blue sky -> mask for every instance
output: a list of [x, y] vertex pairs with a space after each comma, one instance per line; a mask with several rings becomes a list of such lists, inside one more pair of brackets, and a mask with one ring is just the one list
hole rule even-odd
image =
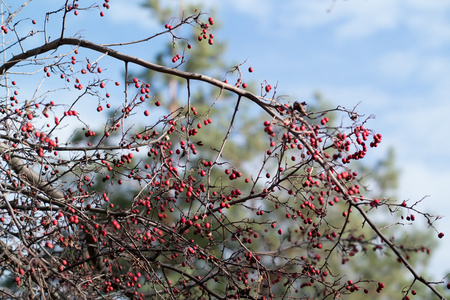
[[[450, 212], [447, 189], [450, 185], [449, 125], [450, 101], [450, 2], [445, 0], [350, 0], [346, 1], [320, 0], [288, 0], [280, 1], [262, 0], [192, 1], [184, 0], [184, 3], [201, 3], [209, 7], [215, 7], [216, 15], [211, 15], [222, 23], [222, 29], [217, 32], [215, 39], [228, 42], [226, 60], [231, 63], [241, 62], [248, 59], [255, 71], [251, 79], [259, 82], [266, 80], [273, 85], [278, 81], [278, 93], [292, 96], [307, 102], [312, 100], [314, 92], [319, 91], [335, 106], [342, 105], [349, 108], [361, 103], [358, 107], [358, 113], [377, 116], [367, 125], [383, 135], [383, 141], [377, 150], [370, 152], [368, 159], [383, 157], [391, 146], [395, 148], [401, 173], [399, 200], [410, 199], [414, 202], [427, 195], [432, 196], [422, 203], [421, 209], [447, 217], [437, 224], [438, 229], [447, 235], [439, 242], [441, 246], [434, 254], [431, 267], [436, 275], [435, 280], [440, 280], [450, 268], [442, 264], [450, 245]], [[111, 8], [100, 22], [98, 17], [78, 15], [77, 23], [81, 20], [86, 23], [86, 28], [96, 22], [96, 31], [80, 31], [84, 37], [98, 43], [125, 41], [146, 37], [161, 30], [147, 11], [139, 6], [142, 0], [112, 1]], [[148, 47], [124, 47], [123, 51], [149, 60], [159, 47], [149, 43]], [[180, 0], [166, 2], [176, 6]], [[54, 8], [53, 1], [47, 0], [48, 6]]]

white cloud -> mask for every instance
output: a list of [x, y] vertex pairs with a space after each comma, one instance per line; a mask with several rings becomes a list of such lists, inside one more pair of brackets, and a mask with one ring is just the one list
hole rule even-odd
[[400, 181], [399, 199], [402, 200], [410, 199], [409, 205], [421, 200], [426, 194], [430, 196], [417, 206], [420, 211], [442, 216], [444, 218], [436, 222], [435, 226], [438, 231], [442, 231], [445, 235], [442, 240], [437, 239], [437, 234], [431, 237], [434, 241], [439, 240], [438, 248], [433, 249], [429, 270], [434, 270], [433, 275], [434, 280], [439, 280], [444, 277], [449, 269], [442, 266], [442, 258], [446, 257], [450, 244], [449, 232], [447, 230], [450, 218], [450, 211], [448, 195], [448, 184], [450, 181], [450, 173], [449, 168], [444, 167], [440, 168], [434, 165], [427, 164], [427, 162], [413, 162], [404, 158], [403, 161], [398, 163], [402, 165], [402, 174]]
[[284, 28], [291, 31], [300, 28], [311, 28], [333, 24], [332, 29], [338, 37], [345, 38], [355, 38], [367, 36], [380, 30], [394, 27], [398, 21], [399, 9], [397, 2], [388, 0], [366, 1], [337, 1], [333, 6], [333, 1], [295, 1], [293, 0], [283, 4], [282, 13], [276, 13], [277, 8], [273, 7], [274, 17], [282, 24]]
[[[364, 114], [367, 118], [371, 113], [376, 114], [380, 108], [387, 107], [393, 102], [392, 96], [373, 86], [367, 85], [352, 85], [348, 84], [343, 86], [320, 84], [320, 91], [325, 99], [329, 99], [332, 103], [342, 105], [349, 109], [353, 109], [357, 104], [356, 111], [359, 113]], [[298, 85], [296, 86], [292, 86], [292, 91], [298, 91], [299, 89]], [[304, 92], [302, 96], [310, 96], [312, 92]], [[309, 89], [306, 86], [304, 90]]]
[[285, 32], [294, 33], [301, 29], [310, 29], [329, 25], [335, 36], [340, 39], [351, 39], [362, 38], [385, 31], [396, 29], [409, 30], [415, 32], [428, 41], [428, 45], [433, 46], [450, 42], [450, 20], [448, 16], [450, 9], [450, 2], [443, 0], [428, 1], [418, 0], [396, 0], [337, 1], [333, 6], [333, 1], [320, 1], [308, 0], [304, 1], [292, 0], [283, 1], [283, 5], [279, 5], [279, 2], [261, 1], [252, 0], [248, 1], [233, 0], [227, 2], [226, 6], [231, 6], [236, 11], [256, 17], [260, 23], [258, 27], [266, 29], [270, 27]]
[[[156, 17], [152, 14], [152, 10], [142, 5], [146, 2], [142, 0], [133, 0], [131, 1], [120, 1], [112, 3], [108, 12], [111, 16], [114, 24], [138, 25], [140, 30], [144, 29], [149, 32], [158, 31], [163, 30]], [[168, 0], [160, 2], [161, 7], [167, 7], [171, 8], [175, 18], [179, 13], [180, 17], [184, 12], [185, 8], [189, 6], [198, 7], [201, 11], [209, 13], [219, 4], [211, 1], [205, 0]]]
[[[271, 22], [273, 19], [270, 14], [273, 13], [273, 6], [280, 6], [279, 2], [264, 0], [228, 0], [230, 1], [217, 2], [221, 9], [228, 8], [232, 8], [229, 10], [244, 14], [246, 14], [250, 16], [255, 17], [262, 21], [266, 20]], [[282, 5], [285, 5], [284, 1]]]
[[401, 167], [402, 171], [402, 175], [400, 181], [399, 198], [402, 200], [410, 199], [411, 203], [413, 203], [421, 199], [428, 194], [431, 197], [422, 203], [420, 209], [428, 211], [435, 214], [446, 215], [450, 218], [450, 207], [446, 207], [448, 194], [448, 187], [447, 183], [450, 182], [450, 171], [442, 170], [436, 173], [436, 168], [431, 164], [427, 164], [427, 162], [413, 161], [408, 160], [406, 157], [400, 159], [398, 163]]
[[398, 81], [403, 81], [407, 79], [411, 79], [412, 75], [419, 75], [418, 69], [423, 60], [417, 52], [410, 50], [405, 51], [393, 51], [385, 54], [375, 61], [374, 67], [382, 76], [391, 80]]
[[337, 36], [343, 38], [355, 38], [364, 37], [375, 33], [381, 31], [394, 28], [399, 21], [399, 8], [394, 1], [384, 0], [380, 1], [356, 1], [341, 2], [337, 4], [338, 6], [332, 13], [340, 14], [340, 25], [337, 26], [336, 31]]
[[129, 24], [138, 24], [141, 28], [148, 28], [150, 32], [158, 26], [159, 26], [158, 22], [152, 17], [150, 9], [142, 7], [141, 1], [118, 1], [110, 5], [110, 8], [107, 13], [113, 19], [115, 23], [131, 25]]
[[379, 58], [374, 60], [373, 69], [385, 78], [397, 82], [412, 79], [428, 84], [434, 88], [437, 88], [441, 85], [448, 90], [448, 83], [450, 79], [450, 59], [446, 56], [435, 55], [422, 51], [416, 47], [403, 51], [399, 51], [395, 50], [382, 54]]
[[420, 70], [417, 75], [424, 81], [430, 83], [434, 83], [437, 85], [443, 85], [447, 91], [447, 96], [450, 96], [448, 92], [448, 85], [450, 78], [450, 60], [448, 57], [444, 57], [435, 55], [426, 57]]

